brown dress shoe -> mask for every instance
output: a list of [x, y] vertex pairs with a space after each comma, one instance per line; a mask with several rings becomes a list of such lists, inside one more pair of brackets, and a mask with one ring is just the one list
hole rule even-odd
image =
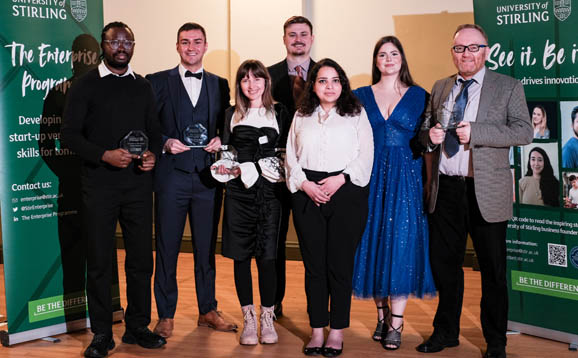
[[153, 331], [156, 334], [160, 335], [161, 337], [168, 338], [171, 336], [174, 328], [174, 319], [172, 318], [161, 318], [157, 323]]
[[213, 310], [203, 315], [199, 315], [198, 326], [204, 326], [212, 328], [218, 331], [228, 332], [230, 331], [237, 332], [237, 325], [235, 324], [226, 322], [219, 312], [215, 310]]

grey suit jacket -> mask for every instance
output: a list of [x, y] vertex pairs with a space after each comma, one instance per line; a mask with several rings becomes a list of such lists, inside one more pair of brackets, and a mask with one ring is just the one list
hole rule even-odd
[[[497, 222], [509, 220], [512, 215], [513, 191], [513, 180], [510, 169], [509, 147], [530, 144], [533, 138], [533, 130], [522, 84], [516, 79], [486, 69], [480, 96], [479, 106], [476, 121], [471, 123], [471, 134], [470, 145], [472, 153], [475, 192], [482, 217], [488, 222]], [[429, 139], [429, 129], [437, 124], [435, 116], [436, 111], [447, 99], [456, 80], [457, 74], [438, 81], [434, 84], [425, 114], [425, 120], [420, 131], [420, 142], [433, 153], [425, 156], [428, 175], [426, 182], [430, 187], [426, 189], [428, 210], [431, 214], [435, 209], [438, 191], [439, 173], [439, 163], [442, 145], [434, 146]]]

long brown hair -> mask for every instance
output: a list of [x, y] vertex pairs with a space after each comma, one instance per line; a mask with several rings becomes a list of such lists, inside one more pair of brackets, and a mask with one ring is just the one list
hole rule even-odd
[[400, 70], [399, 75], [399, 80], [407, 86], [415, 86], [416, 84], [412, 78], [407, 61], [403, 47], [401, 43], [397, 37], [393, 36], [386, 36], [379, 39], [376, 44], [374, 48], [373, 54], [372, 75], [372, 84], [375, 84], [379, 82], [381, 78], [381, 73], [377, 67], [377, 56], [381, 47], [386, 43], [390, 43], [396, 47], [399, 51], [402, 61]]
[[266, 111], [270, 113], [274, 113], [274, 102], [271, 91], [271, 78], [265, 66], [260, 61], [251, 59], [243, 62], [238, 68], [236, 77], [235, 86], [236, 91], [235, 98], [236, 103], [234, 117], [236, 123], [246, 117], [250, 103], [249, 99], [243, 94], [241, 87], [241, 81], [251, 73], [258, 78], [263, 78], [265, 81], [265, 87], [262, 96], [262, 104]]

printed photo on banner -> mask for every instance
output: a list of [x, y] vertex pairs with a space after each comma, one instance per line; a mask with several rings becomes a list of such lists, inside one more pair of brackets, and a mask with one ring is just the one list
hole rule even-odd
[[560, 101], [560, 123], [561, 129], [562, 161], [562, 168], [578, 168], [578, 101]]
[[533, 143], [522, 148], [521, 163], [521, 177], [518, 184], [519, 192], [519, 203], [523, 204], [556, 207], [560, 206], [559, 189], [559, 173], [558, 150], [557, 143]]
[[[513, 189], [513, 201], [514, 203], [517, 201], [517, 197], [515, 188], [516, 180], [515, 169], [513, 168], [511, 168], [512, 181]], [[511, 150], [510, 153], [512, 153]]]
[[564, 196], [563, 205], [565, 208], [574, 209], [578, 209], [578, 171], [574, 172], [565, 172], [562, 174], [563, 188], [563, 198]]
[[558, 138], [557, 113], [557, 102], [551, 101], [528, 101], [528, 108], [534, 130], [534, 139], [543, 140], [554, 140]]

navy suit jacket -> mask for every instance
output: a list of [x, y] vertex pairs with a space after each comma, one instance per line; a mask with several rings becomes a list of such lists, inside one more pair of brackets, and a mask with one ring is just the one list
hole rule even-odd
[[[179, 93], [185, 89], [180, 77], [178, 67], [148, 75], [146, 77], [152, 85], [156, 97], [157, 107], [157, 112], [161, 125], [161, 129], [163, 137], [163, 146], [167, 139], [171, 138], [175, 138], [180, 140], [182, 135], [181, 121], [179, 117]], [[209, 107], [208, 129], [210, 138], [221, 135], [223, 130], [224, 118], [225, 111], [230, 105], [230, 98], [228, 82], [227, 80], [204, 70], [203, 75], [204, 84], [207, 88]], [[175, 155], [168, 153], [163, 153], [160, 156], [155, 169], [155, 190], [158, 190], [160, 184], [165, 181], [166, 176], [170, 175], [174, 169]]]

